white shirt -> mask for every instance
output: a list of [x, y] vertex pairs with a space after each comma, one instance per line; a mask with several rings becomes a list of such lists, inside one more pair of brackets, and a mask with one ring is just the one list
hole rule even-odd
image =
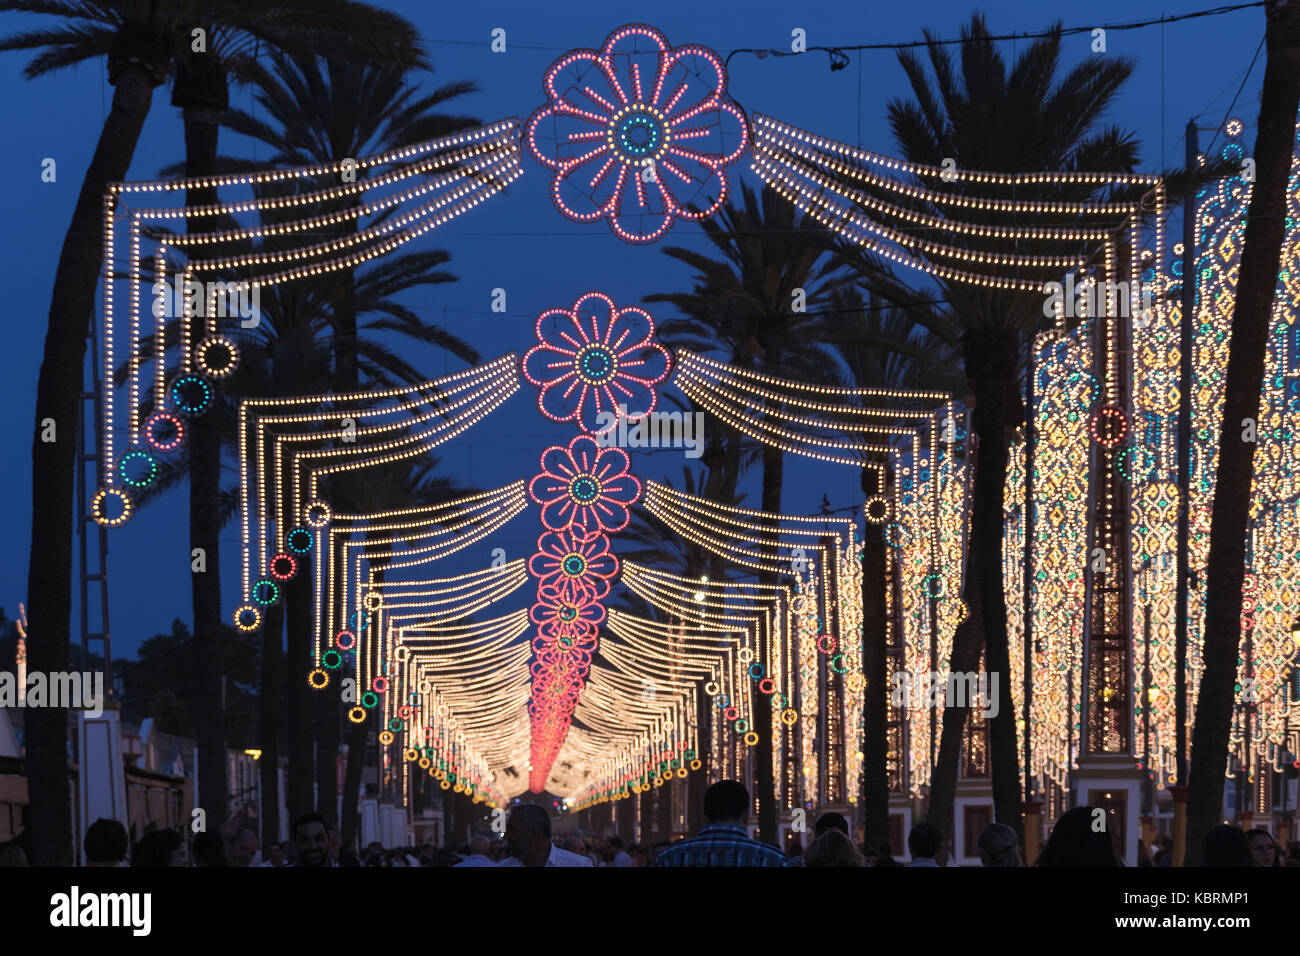
[[[550, 854], [545, 866], [550, 867], [593, 867], [592, 861], [587, 857], [561, 849], [552, 845]], [[519, 858], [512, 857], [498, 864], [503, 867], [511, 866], [520, 867], [525, 865]]]
[[454, 865], [453, 868], [464, 867], [496, 867], [498, 864], [488, 857], [475, 854], [469, 856], [460, 862]]
[[612, 866], [617, 867], [635, 867], [637, 864], [629, 854], [622, 850], [620, 850], [613, 859]]

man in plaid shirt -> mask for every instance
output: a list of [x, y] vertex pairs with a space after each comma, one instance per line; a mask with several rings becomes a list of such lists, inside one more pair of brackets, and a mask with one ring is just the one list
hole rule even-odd
[[778, 848], [749, 838], [745, 827], [750, 799], [747, 789], [738, 781], [724, 780], [709, 786], [704, 798], [704, 815], [707, 822], [698, 836], [678, 842], [661, 851], [652, 865], [657, 867], [786, 867], [790, 865], [786, 857]]

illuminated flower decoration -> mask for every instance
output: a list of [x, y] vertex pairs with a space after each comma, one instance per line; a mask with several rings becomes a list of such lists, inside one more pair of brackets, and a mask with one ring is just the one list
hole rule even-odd
[[543, 86], [548, 103], [532, 115], [525, 128], [528, 148], [537, 161], [553, 171], [552, 198], [559, 212], [580, 223], [606, 218], [616, 235], [627, 242], [646, 243], [660, 239], [677, 219], [698, 220], [713, 216], [728, 196], [725, 168], [738, 160], [751, 141], [745, 113], [728, 97], [726, 69], [717, 54], [698, 44], [672, 48], [662, 33], [646, 25], [627, 25], [610, 34], [600, 50], [577, 49], [556, 60], [546, 71]]
[[535, 329], [538, 343], [525, 354], [522, 365], [525, 378], [540, 390], [537, 404], [542, 413], [557, 423], [572, 421], [590, 433], [615, 427], [620, 406], [629, 417], [653, 411], [658, 401], [655, 386], [667, 380], [671, 363], [667, 351], [654, 341], [655, 327], [650, 315], [638, 307], [617, 308], [609, 296], [591, 291], [578, 299], [570, 310], [554, 309], [540, 314]]
[[567, 448], [556, 446], [546, 449], [541, 458], [541, 472], [530, 483], [529, 494], [541, 507], [541, 523], [550, 530], [559, 531], [574, 525], [610, 533], [622, 530], [631, 521], [629, 508], [641, 495], [641, 482], [628, 472], [630, 462], [626, 452], [616, 447], [601, 448], [591, 436], [579, 435], [572, 440]]
[[612, 578], [618, 573], [619, 561], [609, 550], [610, 543], [607, 536], [599, 532], [589, 532], [580, 528], [571, 528], [560, 532], [546, 532], [539, 537], [537, 545], [538, 552], [529, 559], [529, 570], [543, 584], [556, 588], [564, 599], [577, 604], [599, 601], [609, 592]]
[[589, 633], [594, 634], [607, 615], [604, 606], [594, 600], [585, 599], [585, 595], [578, 595], [576, 600], [554, 584], [543, 584], [538, 590], [538, 599], [530, 611], [530, 619], [548, 635], [558, 637], [566, 635], [574, 637]]

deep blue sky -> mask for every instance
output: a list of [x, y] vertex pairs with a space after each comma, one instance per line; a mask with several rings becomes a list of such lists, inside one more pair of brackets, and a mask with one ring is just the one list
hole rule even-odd
[[[455, 7], [412, 0], [378, 0], [413, 20], [437, 69], [429, 84], [473, 79], [482, 91], [460, 102], [456, 110], [490, 122], [509, 115], [523, 119], [542, 102], [541, 76], [550, 62], [568, 48], [597, 46], [611, 30], [627, 22], [650, 22], [674, 44], [702, 43], [724, 54], [735, 48], [788, 47], [792, 28], [803, 27], [810, 45], [916, 41], [925, 27], [954, 38], [976, 8], [985, 11], [994, 33], [1038, 31], [1060, 16], [1067, 27], [1118, 23], [1212, 6], [1211, 0], [1186, 4], [1101, 0], [1085, 5], [999, 2], [841, 3], [729, 0], [725, 3], [482, 3]], [[9, 143], [0, 153], [5, 225], [0, 241], [9, 276], [7, 339], [0, 353], [0, 403], [6, 463], [0, 482], [6, 510], [5, 547], [0, 548], [0, 602], [12, 616], [25, 593], [30, 525], [30, 427], [54, 269], [62, 239], [111, 94], [101, 61], [30, 82], [20, 76], [28, 56], [0, 54]], [[533, 315], [547, 307], [568, 306], [584, 289], [599, 288], [628, 304], [651, 292], [685, 289], [690, 275], [655, 247], [632, 247], [615, 239], [604, 224], [580, 226], [561, 217], [549, 203], [547, 172], [526, 158], [524, 177], [498, 198], [418, 242], [450, 251], [458, 282], [413, 294], [407, 303], [472, 342], [486, 359], [530, 345]], [[1108, 54], [1134, 54], [1140, 65], [1107, 119], [1137, 132], [1143, 144], [1140, 168], [1146, 172], [1181, 162], [1183, 128], [1190, 116], [1211, 127], [1221, 122], [1263, 35], [1264, 13], [1254, 9], [1221, 16], [1108, 34]], [[742, 107], [887, 154], [896, 153], [885, 120], [885, 104], [908, 89], [891, 51], [866, 51], [841, 72], [830, 72], [825, 54], [760, 60], [741, 54], [730, 61], [730, 91]], [[110, 534], [114, 656], [133, 655], [141, 640], [190, 617], [185, 495], [180, 489]], [[510, 403], [444, 452], [444, 464], [464, 483], [488, 488], [534, 473], [543, 446], [570, 438], [572, 428], [544, 427], [527, 384]], [[815, 513], [825, 492], [836, 507], [861, 497], [854, 469], [789, 462], [783, 511]], [[130, 179], [148, 179], [182, 156], [181, 120], [161, 88], [135, 155]], [[493, 538], [461, 553], [460, 569], [486, 565], [493, 547], [505, 547], [511, 559], [531, 552], [538, 531], [535, 509]], [[641, 477], [681, 477], [680, 452], [639, 453], [633, 467]], [[222, 541], [227, 613], [237, 602], [237, 528], [232, 523]], [[1263, 54], [1234, 111], [1247, 122], [1247, 141], [1253, 141]], [[1065, 67], [1092, 55], [1088, 35], [1065, 39]], [[697, 226], [678, 224], [667, 242], [701, 248], [706, 244]], [[4, 36], [49, 19], [8, 14], [0, 19]], [[459, 367], [431, 349], [421, 363], [431, 377]], [[507, 29], [508, 53], [491, 54], [488, 41], [494, 27]], [[489, 312], [491, 289], [507, 289], [508, 315]], [[255, 156], [248, 143], [226, 136], [222, 153]], [[58, 183], [39, 181], [44, 156], [58, 160]], [[745, 161], [732, 167], [732, 182], [749, 175]], [[232, 95], [237, 105], [253, 105], [247, 90]]]

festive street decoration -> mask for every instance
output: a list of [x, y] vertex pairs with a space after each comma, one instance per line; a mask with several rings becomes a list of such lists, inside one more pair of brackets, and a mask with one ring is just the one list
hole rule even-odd
[[557, 210], [577, 223], [605, 219], [616, 236], [629, 243], [648, 243], [661, 239], [678, 219], [698, 220], [712, 216], [728, 198], [726, 168], [736, 162], [750, 144], [746, 116], [728, 97], [726, 72], [719, 55], [699, 45], [672, 47], [664, 35], [650, 26], [635, 24], [611, 32], [599, 50], [575, 50], [557, 59], [547, 70], [542, 84], [548, 101], [526, 122], [525, 135], [531, 156], [553, 172], [551, 191]]

